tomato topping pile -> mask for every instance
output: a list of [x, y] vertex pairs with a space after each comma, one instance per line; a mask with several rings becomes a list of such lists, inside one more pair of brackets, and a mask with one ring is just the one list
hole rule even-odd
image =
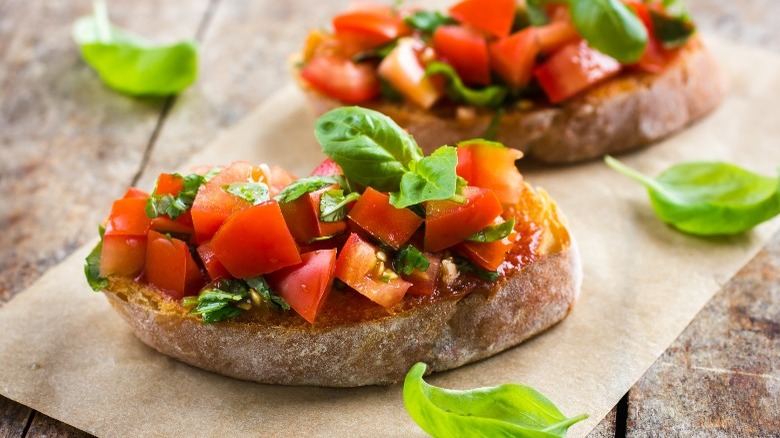
[[[324, 95], [351, 104], [382, 98], [407, 101], [424, 109], [430, 109], [436, 105], [496, 106], [496, 99], [486, 98], [500, 90], [499, 103], [507, 107], [520, 100], [557, 104], [564, 102], [625, 70], [657, 74], [663, 72], [675, 59], [695, 30], [690, 18], [677, 2], [667, 8], [661, 0], [605, 2], [572, 10], [567, 2], [542, 2], [545, 6], [535, 6], [513, 0], [461, 0], [444, 12], [362, 3], [333, 18], [331, 33], [320, 30], [312, 31], [306, 41], [300, 71], [303, 81]], [[593, 47], [604, 47], [604, 32], [613, 40], [639, 37], [644, 52], [636, 52], [629, 43], [606, 43], [608, 55]], [[455, 77], [442, 74], [441, 62], [453, 69]], [[608, 21], [616, 17], [622, 17], [618, 23]]]
[[[398, 208], [398, 193], [356, 184], [333, 159], [327, 158], [306, 177], [296, 178], [282, 169], [241, 161], [222, 166], [205, 166], [188, 175], [161, 174], [151, 195], [134, 188], [113, 203], [104, 231], [98, 269], [101, 277], [122, 276], [152, 287], [164, 296], [178, 301], [208, 323], [229, 319], [256, 305], [292, 310], [309, 323], [315, 323], [333, 289], [353, 290], [356, 298], [391, 310], [407, 297], [434, 296], [451, 285], [442, 268], [467, 267], [463, 275], [496, 278], [511, 265], [507, 257], [526, 228], [515, 224], [515, 213], [524, 189], [522, 177], [514, 164], [521, 153], [484, 140], [472, 140], [434, 155], [449, 153], [453, 160], [441, 171], [461, 180], [458, 189], [441, 199], [433, 198]], [[419, 154], [417, 168], [432, 166]], [[407, 142], [409, 155], [416, 154], [414, 145]], [[399, 141], [406, 135], [396, 126]]]

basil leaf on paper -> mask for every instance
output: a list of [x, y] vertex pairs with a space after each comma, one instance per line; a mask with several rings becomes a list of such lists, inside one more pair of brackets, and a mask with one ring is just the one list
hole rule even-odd
[[178, 93], [194, 82], [197, 75], [197, 47], [194, 41], [188, 40], [169, 45], [154, 45], [142, 38], [110, 24], [104, 1], [95, 1], [92, 16], [82, 17], [75, 22], [72, 31], [73, 38], [80, 47], [83, 59], [96, 70], [105, 84], [118, 91], [134, 96], [165, 96]]
[[625, 64], [637, 62], [644, 54], [648, 41], [648, 33], [642, 21], [621, 0], [569, 0], [573, 22], [578, 31], [591, 47]]
[[479, 89], [471, 89], [464, 84], [455, 69], [450, 65], [442, 62], [434, 61], [429, 64], [425, 71], [426, 75], [442, 74], [448, 79], [448, 92], [451, 98], [456, 101], [479, 107], [495, 107], [499, 106], [503, 103], [508, 91], [507, 87], [496, 85], [492, 85]]
[[654, 210], [661, 220], [686, 233], [705, 236], [716, 235], [734, 235], [748, 230], [759, 224], [780, 214], [780, 177], [768, 177], [756, 174], [729, 163], [719, 162], [691, 162], [676, 165], [664, 171], [657, 178], [651, 178], [625, 165], [612, 157], [607, 156], [604, 161], [613, 169], [637, 181], [646, 187]]
[[426, 364], [418, 363], [411, 368], [405, 379], [403, 393], [406, 409], [415, 422], [426, 432], [434, 437], [472, 436], [481, 437], [563, 437], [570, 426], [587, 418], [586, 414], [568, 418], [548, 399], [534, 389], [524, 385], [512, 384], [463, 391], [443, 389], [427, 384], [422, 378], [426, 369]]

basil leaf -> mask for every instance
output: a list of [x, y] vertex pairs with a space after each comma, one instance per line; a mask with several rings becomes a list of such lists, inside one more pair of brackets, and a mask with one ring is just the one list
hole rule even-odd
[[508, 236], [513, 232], [515, 223], [515, 218], [512, 218], [508, 221], [502, 222], [501, 224], [489, 226], [483, 229], [471, 236], [467, 238], [468, 241], [486, 243], [497, 241], [503, 239]]
[[195, 315], [200, 315], [204, 323], [210, 324], [226, 320], [242, 314], [243, 310], [233, 305], [246, 300], [249, 296], [249, 289], [243, 280], [231, 279], [229, 280], [221, 280], [212, 287], [207, 288], [201, 291], [197, 298], [191, 297], [186, 297], [182, 299], [181, 304], [186, 307], [192, 306], [197, 299], [197, 306], [189, 312]]
[[767, 177], [753, 173], [732, 164], [721, 162], [693, 162], [676, 165], [663, 172], [655, 179], [646, 176], [608, 156], [604, 158], [608, 165], [619, 172], [643, 184], [647, 190], [654, 210], [661, 220], [684, 232], [696, 235], [730, 235], [747, 231], [755, 226], [780, 214], [780, 177]]
[[347, 205], [359, 199], [360, 194], [355, 192], [349, 194], [345, 196], [343, 190], [339, 189], [334, 189], [323, 193], [320, 202], [319, 211], [320, 209], [320, 220], [324, 222], [337, 222], [343, 220], [347, 217]]
[[357, 107], [342, 107], [330, 111], [319, 118], [315, 124], [315, 136], [323, 148], [323, 152], [340, 166], [348, 177], [359, 184], [372, 187], [380, 191], [390, 192], [399, 190], [402, 176], [406, 173], [410, 162], [420, 160], [424, 155], [412, 137], [387, 116], [375, 111]]
[[242, 182], [240, 183], [234, 183], [222, 186], [225, 191], [230, 194], [240, 198], [248, 202], [253, 205], [257, 205], [270, 200], [269, 188], [265, 183], [259, 182]]
[[[273, 307], [278, 310], [290, 310], [289, 304], [280, 296], [274, 292], [272, 290], [263, 276], [261, 276], [245, 279], [246, 284], [255, 292], [258, 294], [261, 299]], [[256, 299], [254, 296], [252, 300]]]
[[685, 19], [667, 16], [666, 14], [656, 12], [651, 9], [650, 12], [651, 21], [656, 35], [661, 42], [664, 48], [669, 49], [678, 48], [684, 46], [695, 31], [695, 27], [691, 21]]
[[116, 90], [130, 95], [143, 96], [164, 96], [178, 93], [194, 82], [197, 75], [197, 47], [194, 41], [189, 40], [170, 45], [154, 45], [111, 24], [103, 1], [95, 1], [93, 15], [81, 18], [75, 22], [72, 31], [73, 38], [80, 47], [81, 54], [86, 63], [96, 70], [105, 84]]
[[464, 84], [454, 68], [448, 64], [442, 62], [434, 61], [429, 64], [425, 70], [426, 75], [443, 74], [448, 80], [448, 93], [454, 101], [467, 103], [467, 104], [480, 107], [496, 107], [501, 106], [508, 92], [508, 88], [497, 85], [490, 85], [479, 90], [471, 89]]
[[648, 36], [647, 30], [641, 20], [623, 3], [619, 0], [570, 0], [571, 8], [571, 14], [574, 25], [591, 47], [625, 64], [637, 62], [643, 55], [647, 46]]
[[673, 17], [686, 20], [688, 21], [692, 21], [690, 14], [683, 0], [663, 0], [662, 4], [664, 11]]
[[222, 169], [218, 167], [214, 167], [204, 174], [203, 177], [204, 182], [208, 182], [220, 173], [221, 173]]
[[496, 271], [489, 271], [474, 264], [470, 261], [464, 258], [458, 257], [453, 257], [452, 260], [459, 272], [470, 273], [485, 281], [492, 282], [500, 278], [500, 274]]
[[386, 57], [397, 45], [397, 41], [392, 41], [392, 42], [383, 46], [373, 49], [360, 52], [352, 57], [352, 61], [356, 63], [374, 59], [382, 59]]
[[315, 175], [296, 180], [286, 187], [273, 198], [280, 203], [288, 203], [293, 201], [308, 193], [312, 192], [331, 185], [337, 184], [337, 180], [333, 177], [329, 176], [323, 176]]
[[457, 186], [457, 176], [456, 172], [457, 162], [457, 155], [456, 148], [449, 146], [443, 146], [434, 151], [431, 155], [411, 164], [412, 169], [401, 177], [400, 191], [390, 193], [390, 203], [397, 208], [401, 208], [431, 200], [448, 199], [455, 195]]
[[532, 26], [543, 26], [549, 23], [549, 18], [544, 8], [544, 0], [526, 0], [526, 7], [524, 11], [525, 17]]
[[174, 175], [182, 178], [183, 187], [176, 197], [169, 194], [161, 195], [154, 193], [148, 198], [145, 208], [146, 215], [151, 219], [163, 215], [167, 215], [173, 220], [175, 220], [191, 208], [200, 186], [206, 182], [206, 177], [194, 173], [182, 177], [179, 173]]
[[411, 368], [404, 381], [403, 395], [405, 407], [412, 418], [425, 432], [435, 437], [467, 436], [542, 437], [564, 437], [570, 426], [587, 418], [586, 414], [568, 418], [546, 397], [531, 387], [515, 384], [509, 384], [463, 391], [438, 388], [427, 383], [422, 379], [427, 366], [423, 363], [417, 363]]
[[392, 263], [393, 268], [397, 273], [405, 275], [411, 275], [416, 270], [423, 272], [426, 272], [430, 266], [430, 262], [424, 254], [417, 248], [411, 245], [407, 245], [398, 251], [395, 256]]
[[404, 20], [405, 24], [412, 28], [431, 35], [435, 32], [438, 27], [444, 25], [457, 24], [456, 20], [438, 11], [429, 11], [424, 10], [415, 12]]
[[108, 286], [108, 280], [105, 278], [100, 276], [100, 265], [102, 253], [103, 236], [105, 229], [102, 225], [99, 229], [100, 240], [97, 244], [85, 259], [84, 270], [85, 276], [89, 285], [93, 291], [98, 292], [104, 289]]

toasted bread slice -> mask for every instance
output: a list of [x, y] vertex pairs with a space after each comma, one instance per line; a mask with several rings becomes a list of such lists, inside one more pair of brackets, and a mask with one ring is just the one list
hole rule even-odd
[[[712, 54], [698, 39], [694, 37], [671, 64], [660, 74], [625, 72], [590, 89], [582, 94], [559, 105], [536, 103], [527, 108], [511, 108], [500, 118], [496, 140], [510, 147], [517, 148], [538, 161], [549, 163], [571, 163], [640, 148], [662, 139], [696, 121], [714, 109], [722, 99], [726, 90], [725, 78]], [[380, 100], [360, 104], [386, 114], [411, 133], [427, 154], [442, 144], [455, 144], [462, 140], [484, 137], [494, 117], [493, 110], [461, 107], [430, 111], [408, 104], [401, 104]], [[315, 114], [320, 115], [344, 103], [321, 94], [300, 79], [299, 84], [308, 96]]]
[[447, 370], [491, 356], [513, 346], [559, 322], [569, 313], [580, 288], [581, 270], [578, 253], [563, 217], [546, 193], [529, 188], [517, 210], [517, 216], [534, 223], [539, 231], [535, 239], [533, 262], [492, 282], [460, 282], [461, 288], [430, 298], [408, 297], [389, 312], [357, 296], [348, 299], [333, 297], [351, 293], [334, 291], [323, 314], [312, 326], [292, 312], [281, 313], [268, 309], [248, 312], [235, 320], [207, 325], [176, 302], [168, 299], [154, 289], [123, 277], [110, 278], [106, 293], [112, 306], [122, 315], [142, 341], [161, 352], [195, 366], [232, 377], [265, 383], [346, 387], [399, 382], [415, 362], [427, 362], [431, 371]]

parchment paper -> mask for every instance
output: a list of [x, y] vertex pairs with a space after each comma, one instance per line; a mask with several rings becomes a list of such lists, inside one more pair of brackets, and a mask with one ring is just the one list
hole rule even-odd
[[[94, 434], [109, 436], [419, 436], [423, 434], [404, 411], [400, 385], [341, 390], [260, 385], [218, 376], [171, 360], [138, 342], [101, 294], [91, 293], [82, 275], [82, 262], [90, 248], [83, 247], [0, 310], [0, 394]], [[585, 276], [581, 297], [572, 314], [560, 325], [533, 340], [488, 360], [429, 378], [432, 383], [453, 388], [467, 388], [511, 382], [530, 384], [551, 398], [568, 416], [588, 412], [590, 419], [571, 428], [570, 436], [583, 436], [595, 426], [675, 338], [716, 291], [763, 245], [777, 228], [778, 219], [734, 238], [704, 239], [683, 235], [659, 222], [650, 209], [644, 189], [597, 161], [585, 165], [528, 172], [525, 179], [550, 191], [569, 218], [581, 249]], [[731, 94], [722, 107], [701, 123], [658, 146], [622, 158], [626, 163], [651, 174], [683, 160], [722, 159], [771, 175], [780, 161], [780, 125], [776, 110], [780, 87], [780, 59], [762, 51], [710, 39], [710, 44], [731, 75]], [[305, 175], [322, 157], [312, 135], [313, 118], [307, 112], [302, 96], [290, 85], [220, 137], [190, 163], [223, 163], [237, 158], [277, 163]]]

